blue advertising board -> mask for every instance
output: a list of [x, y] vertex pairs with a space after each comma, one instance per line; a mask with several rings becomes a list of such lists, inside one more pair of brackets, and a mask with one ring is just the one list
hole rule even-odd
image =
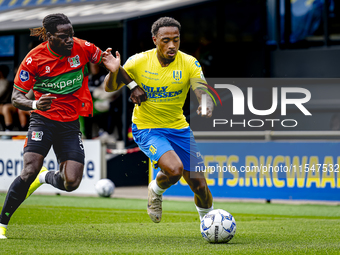
[[[205, 173], [208, 185], [214, 198], [238, 198], [277, 199], [321, 200], [340, 201], [340, 142], [280, 142], [274, 141], [262, 142], [258, 141], [254, 142], [197, 142], [204, 161], [204, 166], [196, 166], [197, 171], [201, 171]], [[178, 183], [167, 190], [163, 196], [193, 196], [192, 192], [183, 178]], [[151, 169], [150, 178], [154, 179], [159, 169]]]

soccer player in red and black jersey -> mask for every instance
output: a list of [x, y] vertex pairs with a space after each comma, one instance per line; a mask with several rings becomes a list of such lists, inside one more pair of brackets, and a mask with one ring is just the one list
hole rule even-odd
[[[32, 110], [29, 129], [24, 146], [24, 166], [22, 172], [13, 182], [8, 191], [0, 217], [0, 239], [4, 239], [8, 223], [12, 215], [22, 202], [42, 184], [47, 183], [61, 190], [70, 191], [77, 189], [83, 176], [84, 160], [84, 149], [81, 137], [78, 116], [91, 116], [93, 107], [91, 96], [88, 89], [87, 62], [97, 64], [102, 63], [107, 64], [106, 56], [111, 54], [111, 47], [104, 52], [93, 44], [75, 37], [72, 25], [68, 17], [63, 14], [52, 14], [45, 17], [43, 21], [43, 27], [31, 29], [31, 35], [40, 37], [45, 41], [29, 52], [21, 64], [15, 78], [12, 99], [13, 105], [22, 110]], [[60, 166], [59, 171], [48, 171], [43, 165], [44, 159], [52, 145]], [[119, 70], [120, 64], [120, 58], [110, 57], [110, 70]], [[35, 96], [34, 102], [24, 95], [32, 88]], [[133, 80], [125, 80], [126, 84]]]

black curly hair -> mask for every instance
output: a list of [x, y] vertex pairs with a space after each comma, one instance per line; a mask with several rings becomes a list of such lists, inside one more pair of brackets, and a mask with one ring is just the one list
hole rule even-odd
[[157, 36], [157, 34], [159, 30], [159, 28], [164, 27], [176, 27], [180, 30], [179, 31], [181, 30], [181, 25], [178, 21], [173, 18], [169, 17], [162, 17], [153, 23], [151, 30], [152, 36]]

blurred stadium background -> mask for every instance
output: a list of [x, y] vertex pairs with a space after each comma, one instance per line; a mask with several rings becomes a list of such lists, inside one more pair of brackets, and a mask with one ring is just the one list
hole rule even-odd
[[[10, 68], [8, 79], [12, 82], [15, 67], [19, 65], [31, 47], [37, 43], [36, 39], [29, 36], [29, 28], [41, 26], [42, 20], [47, 14], [61, 12], [69, 17], [74, 27], [75, 36], [93, 42], [103, 50], [110, 47], [122, 54], [122, 63], [133, 54], [153, 48], [150, 29], [153, 22], [161, 16], [172, 16], [182, 24], [181, 41], [181, 50], [195, 56], [201, 62], [206, 78], [225, 78], [229, 77], [246, 78], [321, 78], [323, 83], [311, 85], [312, 97], [309, 106], [313, 115], [313, 121], [306, 122], [302, 119], [299, 131], [285, 132], [279, 129], [239, 130], [226, 130], [221, 133], [196, 132], [196, 138], [204, 148], [202, 152], [206, 165], [213, 164], [226, 165], [231, 162], [242, 164], [287, 164], [294, 161], [296, 165], [307, 164], [339, 164], [340, 134], [340, 101], [338, 97], [340, 91], [338, 62], [340, 58], [340, 3], [334, 0], [162, 0], [125, 0], [102, 1], [98, 0], [0, 0], [0, 64], [7, 64]], [[302, 176], [291, 176], [290, 179], [278, 176], [232, 176], [229, 180], [224, 176], [208, 175], [214, 197], [227, 197], [265, 199], [300, 199], [340, 201], [340, 173], [327, 171], [308, 173]], [[136, 146], [129, 135], [133, 105], [127, 99], [130, 93], [123, 88], [122, 119], [124, 140], [122, 145], [100, 143], [96, 150], [87, 152], [91, 158], [87, 161], [85, 179], [89, 178], [90, 183], [106, 176], [118, 186], [147, 185], [148, 179], [154, 177], [155, 171], [149, 171], [148, 159], [140, 152], [111, 151], [117, 149], [128, 149]], [[5, 192], [13, 177], [19, 175], [21, 146], [19, 141], [13, 152], [7, 148], [18, 141], [10, 140], [0, 140], [0, 174], [1, 192]], [[177, 187], [169, 190], [169, 195], [191, 196], [190, 190], [181, 181]], [[46, 162], [51, 170], [57, 166], [53, 155]], [[188, 101], [186, 105], [185, 112], [189, 120], [191, 109], [195, 107]], [[259, 94], [259, 99], [271, 105], [271, 97]], [[222, 147], [216, 150], [216, 138]]]

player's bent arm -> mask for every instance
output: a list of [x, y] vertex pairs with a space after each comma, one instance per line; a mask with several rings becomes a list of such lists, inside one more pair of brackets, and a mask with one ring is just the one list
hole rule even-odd
[[12, 97], [12, 104], [19, 109], [27, 111], [30, 110], [34, 110], [39, 109], [37, 110], [45, 111], [50, 109], [52, 104], [52, 100], [56, 99], [56, 97], [52, 96], [51, 97], [49, 93], [43, 95], [38, 99], [40, 100], [31, 100], [26, 97], [24, 93], [14, 88], [13, 90]]
[[[104, 81], [105, 89], [106, 92], [110, 92], [118, 90], [124, 86], [126, 83], [131, 91], [131, 93], [130, 98], [134, 104], [138, 104], [140, 106], [142, 102], [146, 101], [147, 100], [147, 96], [144, 90], [135, 83], [127, 73], [124, 69], [124, 68], [120, 66], [119, 70], [116, 72], [111, 72], [106, 76]], [[131, 86], [128, 85], [132, 84], [132, 88]]]
[[125, 69], [121, 67], [120, 70], [118, 80], [122, 80], [122, 82], [124, 82], [131, 91], [130, 100], [131, 98], [132, 103], [137, 104], [140, 106], [143, 101], [144, 103], [147, 99], [147, 96], [145, 92], [136, 82], [132, 80], [125, 70]]
[[[210, 96], [204, 91], [202, 89], [196, 88], [194, 91], [195, 94], [199, 103], [199, 108], [198, 106], [197, 113], [198, 115], [202, 115], [202, 117], [211, 117], [214, 109], [214, 105], [212, 100]], [[202, 112], [202, 105], [201, 103], [202, 99], [202, 95], [206, 95], [206, 115], [203, 115]]]
[[32, 106], [33, 100], [28, 99], [25, 95], [26, 94], [16, 89], [13, 89], [12, 96], [12, 102], [13, 106], [14, 106], [19, 109], [27, 111], [27, 110], [31, 110], [33, 109]]
[[110, 71], [106, 76], [104, 81], [105, 89], [106, 92], [110, 92], [118, 90], [124, 86], [126, 84], [128, 84], [133, 81], [130, 77], [122, 67], [120, 67], [116, 72], [112, 72]]
[[109, 72], [106, 76], [104, 80], [105, 91], [107, 92], [111, 92], [116, 91], [125, 85], [123, 83], [119, 84], [117, 82], [117, 77], [118, 71], [114, 73], [113, 72]]

